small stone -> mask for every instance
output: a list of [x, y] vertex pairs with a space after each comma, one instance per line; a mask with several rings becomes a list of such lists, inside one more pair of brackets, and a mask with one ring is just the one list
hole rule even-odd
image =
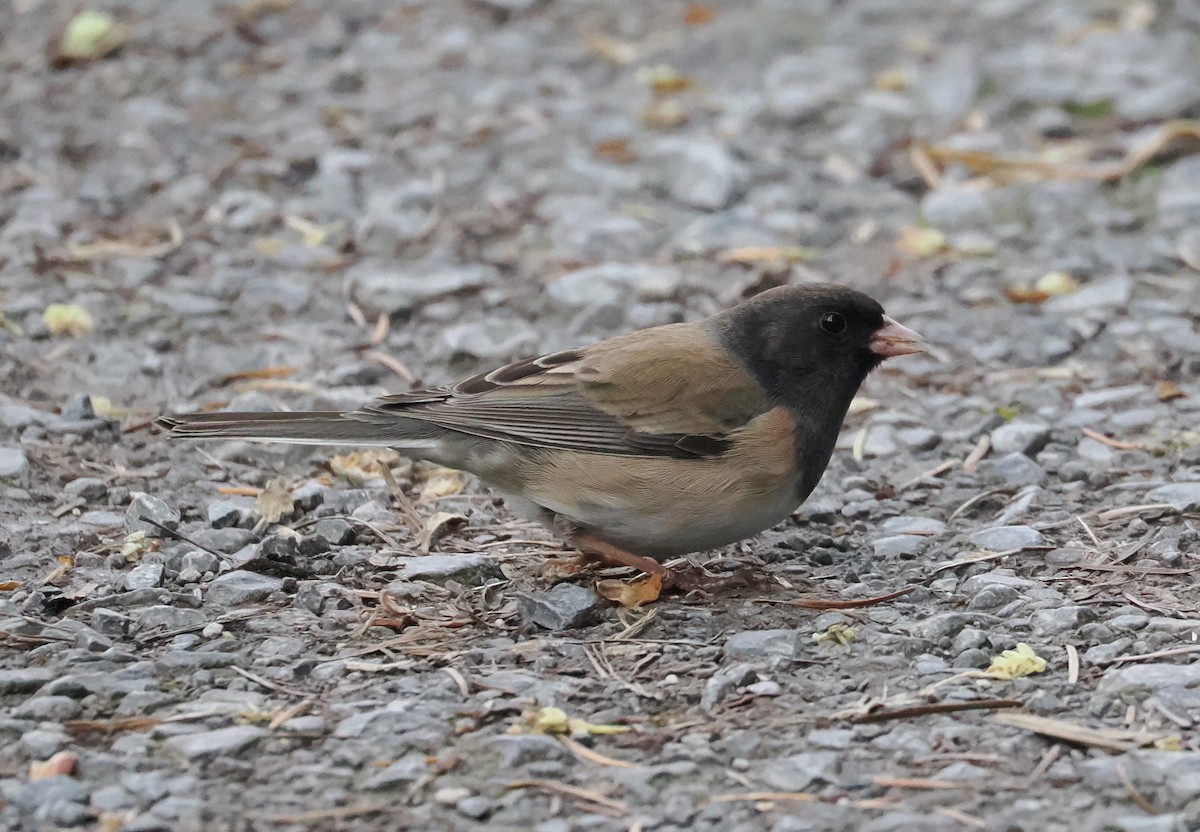
[[228, 527], [226, 528], [202, 528], [189, 535], [190, 539], [197, 545], [209, 550], [226, 554], [232, 554], [253, 543], [256, 535], [249, 529]]
[[200, 575], [211, 573], [215, 574], [220, 568], [220, 559], [215, 555], [209, 552], [199, 551], [186, 552], [181, 560], [181, 574], [185, 571], [190, 570]]
[[542, 735], [500, 735], [488, 739], [486, 749], [498, 755], [500, 764], [504, 769], [509, 770], [533, 763], [564, 760], [568, 755], [564, 747], [551, 737]]
[[953, 182], [945, 182], [940, 186], [927, 192], [921, 201], [920, 212], [925, 222], [942, 231], [954, 231], [986, 227], [993, 223], [996, 207], [986, 191], [969, 185]]
[[1107, 466], [1113, 463], [1116, 457], [1116, 451], [1104, 443], [1090, 437], [1084, 437], [1077, 445], [1076, 452], [1080, 458], [1099, 467]]
[[896, 438], [904, 446], [913, 450], [922, 451], [934, 450], [941, 443], [941, 434], [931, 429], [922, 427], [902, 428], [896, 432]]
[[332, 545], [342, 546], [354, 543], [356, 536], [356, 530], [354, 525], [344, 520], [336, 518], [325, 518], [318, 521], [314, 528], [314, 533], [322, 537]]
[[92, 501], [103, 499], [108, 493], [107, 485], [101, 479], [89, 477], [81, 477], [73, 480], [64, 486], [64, 492], [68, 495], [82, 499]]
[[993, 483], [1017, 488], [1032, 485], [1045, 485], [1048, 479], [1045, 471], [1033, 460], [1021, 452], [1014, 452], [992, 459], [985, 459], [979, 465], [978, 474], [985, 483]]
[[244, 570], [236, 570], [218, 576], [209, 585], [205, 594], [205, 601], [215, 606], [227, 608], [261, 601], [282, 587], [282, 579]]
[[1154, 488], [1144, 496], [1147, 503], [1167, 503], [1182, 512], [1187, 512], [1200, 510], [1200, 483], [1174, 483]]
[[440, 585], [452, 580], [467, 586], [483, 586], [491, 581], [503, 579], [503, 574], [495, 560], [479, 555], [460, 554], [456, 555], [431, 555], [400, 558], [395, 565], [400, 581], [425, 581]]
[[26, 694], [35, 692], [55, 678], [57, 674], [52, 668], [40, 667], [10, 669], [0, 668], [0, 695]]
[[1010, 586], [998, 585], [988, 585], [979, 590], [972, 598], [968, 605], [968, 609], [983, 610], [996, 609], [1017, 600], [1021, 597], [1017, 590]]
[[[430, 767], [425, 755], [417, 752], [412, 752], [396, 760], [383, 769], [377, 772], [365, 781], [363, 788], [370, 790], [382, 790], [409, 785], [429, 775]], [[294, 726], [289, 722], [288, 727], [294, 730]]]
[[91, 626], [95, 631], [104, 635], [115, 637], [125, 637], [129, 632], [133, 620], [128, 616], [116, 611], [104, 608], [98, 608], [92, 611], [91, 620]]
[[169, 750], [190, 760], [206, 759], [222, 755], [234, 755], [267, 737], [270, 733], [262, 728], [254, 726], [232, 726], [212, 730], [174, 736], [166, 740], [164, 744]]
[[709, 711], [736, 689], [751, 683], [758, 677], [752, 664], [740, 663], [719, 669], [707, 680], [701, 698], [701, 707]]
[[652, 174], [657, 179], [656, 183], [675, 201], [685, 206], [703, 210], [719, 210], [730, 204], [744, 185], [745, 173], [741, 164], [735, 160], [723, 144], [713, 139], [677, 138], [660, 139], [649, 158]]
[[224, 633], [224, 626], [219, 622], [214, 621], [205, 625], [201, 631], [201, 636], [206, 639], [210, 640], [220, 638]]
[[1043, 535], [1030, 526], [999, 526], [980, 530], [971, 534], [968, 539], [970, 543], [980, 548], [995, 552], [1014, 550], [1042, 545], [1044, 541]]
[[530, 324], [517, 318], [489, 317], [481, 321], [455, 324], [442, 330], [442, 339], [453, 355], [465, 355], [483, 359], [501, 360], [517, 355], [523, 355], [535, 351], [539, 340], [538, 331]]
[[749, 631], [734, 634], [727, 639], [724, 646], [724, 654], [726, 658], [736, 661], [757, 661], [783, 659], [792, 659], [800, 652], [800, 640], [797, 632], [790, 629], [773, 629]]
[[946, 529], [946, 523], [935, 518], [912, 516], [900, 516], [886, 519], [880, 526], [880, 530], [887, 535], [907, 535], [931, 538], [944, 533]]
[[1131, 277], [1122, 275], [1105, 280], [1089, 283], [1072, 293], [1051, 298], [1042, 306], [1046, 313], [1058, 316], [1105, 308], [1122, 308], [1126, 306], [1133, 294], [1134, 282]]
[[841, 765], [842, 754], [833, 750], [822, 750], [801, 753], [782, 758], [764, 760], [758, 772], [759, 779], [770, 789], [788, 792], [804, 792], [814, 785], [836, 783]]
[[1041, 422], [1018, 420], [1014, 420], [995, 429], [991, 434], [992, 449], [998, 454], [1020, 453], [1032, 458], [1044, 448], [1050, 438], [1050, 428]]
[[202, 626], [207, 620], [207, 616], [199, 610], [165, 605], [152, 605], [131, 613], [139, 630], [159, 630], [170, 631]]
[[523, 619], [551, 631], [575, 629], [586, 625], [601, 606], [601, 599], [590, 589], [573, 584], [561, 583], [546, 591], [523, 594], [518, 597], [518, 606]]
[[1051, 635], [1056, 635], [1077, 629], [1081, 626], [1098, 620], [1098, 614], [1090, 607], [1068, 605], [1039, 610], [1033, 613], [1031, 617], [1031, 622], [1035, 632]]
[[442, 787], [432, 794], [434, 801], [439, 804], [451, 806], [471, 796], [472, 793], [470, 789], [463, 787]]
[[249, 503], [235, 500], [222, 499], [214, 501], [208, 504], [206, 512], [209, 525], [213, 528], [224, 528], [254, 525], [255, 518], [251, 516], [257, 514]]
[[125, 588], [131, 590], [155, 587], [161, 585], [164, 573], [164, 566], [160, 563], [140, 563], [124, 575], [124, 582]]
[[1186, 687], [1200, 685], [1200, 664], [1185, 665], [1161, 663], [1123, 665], [1107, 670], [1101, 679], [1097, 688], [1099, 694], [1106, 697], [1141, 699], [1164, 688], [1176, 686]]
[[19, 718], [60, 722], [78, 717], [81, 712], [81, 706], [75, 699], [64, 695], [39, 695], [25, 700], [11, 710], [11, 714]]
[[492, 280], [491, 270], [481, 266], [457, 266], [429, 261], [413, 263], [405, 267], [384, 266], [369, 258], [347, 271], [346, 280], [352, 298], [367, 311], [373, 314], [395, 315], [410, 312], [417, 308], [440, 298], [484, 289]]
[[929, 540], [919, 536], [902, 534], [880, 538], [873, 543], [874, 555], [879, 558], [898, 557], [911, 557], [919, 554], [928, 546]]
[[[180, 515], [177, 510], [169, 506], [159, 498], [144, 492], [134, 492], [125, 516], [125, 528], [128, 533], [141, 531], [152, 537], [161, 537], [163, 533], [159, 526], [164, 526], [170, 529], [178, 529]], [[153, 525], [145, 520], [151, 520], [160, 525]]]
[[549, 297], [561, 305], [574, 308], [627, 304], [630, 294], [643, 301], [670, 299], [680, 290], [683, 281], [681, 272], [676, 267], [641, 264], [607, 263], [569, 272], [550, 283], [546, 290]]
[[767, 680], [750, 684], [746, 687], [747, 693], [759, 696], [773, 697], [782, 695], [783, 691], [782, 686], [776, 682]]
[[29, 465], [26, 455], [21, 449], [10, 447], [0, 447], [0, 479], [7, 478], [13, 478], [23, 475], [28, 469]]
[[493, 801], [486, 797], [480, 795], [476, 795], [461, 799], [455, 803], [455, 808], [459, 813], [476, 820], [483, 820], [490, 816], [494, 810]]
[[770, 113], [781, 120], [793, 122], [814, 116], [827, 106], [868, 85], [860, 55], [856, 50], [837, 46], [821, 46], [800, 54], [786, 55], [774, 61], [765, 71], [763, 79], [763, 95]]

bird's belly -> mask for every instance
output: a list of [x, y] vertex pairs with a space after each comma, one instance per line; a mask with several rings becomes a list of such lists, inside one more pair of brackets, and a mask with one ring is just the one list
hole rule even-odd
[[801, 502], [798, 485], [790, 467], [781, 466], [778, 471], [745, 469], [730, 476], [730, 467], [699, 459], [682, 466], [678, 462], [610, 457], [612, 464], [598, 465], [594, 458], [587, 466], [575, 466], [569, 456], [561, 467], [551, 455], [540, 462], [539, 471], [546, 473], [525, 483], [524, 496], [562, 522], [632, 552], [659, 559], [720, 547], [752, 536], [785, 520]]

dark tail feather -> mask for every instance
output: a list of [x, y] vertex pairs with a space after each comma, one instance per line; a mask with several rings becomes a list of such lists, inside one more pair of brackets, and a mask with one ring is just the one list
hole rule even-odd
[[366, 421], [357, 414], [330, 412], [216, 412], [182, 414], [159, 417], [155, 423], [173, 438], [202, 439], [216, 438], [239, 439], [313, 445], [317, 444], [375, 446], [418, 449], [434, 447], [436, 441], [431, 434], [430, 426], [407, 419], [392, 417], [384, 421]]

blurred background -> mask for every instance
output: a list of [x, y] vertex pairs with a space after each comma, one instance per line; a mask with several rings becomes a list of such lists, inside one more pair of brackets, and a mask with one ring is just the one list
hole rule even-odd
[[[843, 281], [881, 297], [893, 312], [973, 361], [1052, 364], [1072, 354], [1099, 326], [1090, 313], [1128, 303], [1135, 273], [1152, 286], [1200, 260], [1200, 169], [1194, 125], [1181, 123], [1200, 107], [1197, 5], [1133, 0], [906, 2], [617, 3], [526, 0], [462, 2], [127, 2], [86, 9], [60, 3], [17, 0], [0, 9], [0, 252], [5, 374], [21, 397], [57, 403], [72, 390], [107, 396], [119, 405], [147, 410], [193, 398], [193, 378], [294, 366], [323, 389], [444, 380], [481, 365], [712, 311], [764, 287], [791, 280]], [[52, 374], [30, 368], [44, 341], [83, 326], [96, 332], [82, 344], [62, 340]], [[973, 317], [1019, 338], [963, 338], [953, 317]]]

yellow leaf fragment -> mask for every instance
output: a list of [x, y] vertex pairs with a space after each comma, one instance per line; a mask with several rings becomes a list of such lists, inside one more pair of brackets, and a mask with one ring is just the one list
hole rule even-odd
[[468, 522], [468, 518], [460, 514], [448, 512], [437, 512], [426, 520], [417, 542], [417, 548], [422, 552], [427, 553], [431, 550], [432, 546], [439, 538], [452, 531], [463, 526]]
[[1036, 654], [1028, 644], [1022, 642], [1017, 644], [1015, 649], [1005, 651], [993, 661], [984, 673], [987, 677], [1004, 680], [1010, 680], [1046, 671], [1047, 662]]
[[19, 581], [11, 580], [0, 581], [0, 592], [10, 592], [20, 588], [22, 584]]
[[771, 264], [787, 264], [815, 259], [820, 253], [817, 249], [795, 246], [790, 247], [770, 246], [750, 246], [731, 249], [725, 252], [721, 257], [721, 262], [751, 265], [762, 263]]
[[294, 502], [291, 496], [285, 479], [281, 478], [274, 478], [268, 482], [265, 488], [258, 495], [255, 502], [255, 507], [268, 523], [277, 523], [281, 518], [291, 514], [294, 507]]
[[425, 470], [424, 478], [419, 495], [421, 499], [430, 500], [459, 493], [465, 487], [466, 481], [464, 475], [457, 470], [441, 467], [434, 467]]
[[1157, 740], [1152, 744], [1156, 750], [1170, 752], [1177, 752], [1182, 750], [1183, 746], [1179, 735], [1170, 735]]
[[579, 735], [583, 734], [604, 735], [627, 733], [630, 729], [625, 726], [606, 724], [594, 724], [580, 718], [569, 717], [565, 711], [556, 707], [545, 707], [525, 713], [522, 719], [523, 725], [514, 725], [511, 733], [533, 733], [549, 735]]
[[99, 59], [113, 52], [125, 43], [128, 38], [128, 30], [122, 26], [109, 14], [92, 10], [85, 10], [76, 15], [67, 26], [60, 42], [57, 58], [61, 61], [82, 61]]
[[857, 641], [858, 629], [853, 626], [841, 623], [834, 623], [825, 630], [812, 635], [812, 639], [818, 643], [827, 643], [843, 646], [847, 646]]
[[87, 310], [76, 304], [51, 304], [43, 313], [43, 320], [51, 334], [58, 335], [65, 334], [72, 337], [78, 337], [92, 331], [95, 327], [93, 318]]
[[144, 554], [157, 548], [157, 543], [148, 537], [144, 531], [135, 531], [125, 537], [120, 551], [123, 558], [128, 562], [133, 563], [139, 561]]
[[657, 600], [661, 596], [662, 586], [662, 579], [657, 575], [649, 575], [644, 578], [631, 581], [615, 580], [604, 580], [597, 582], [595, 589], [598, 594], [608, 600], [616, 602], [628, 609], [634, 609]]
[[669, 95], [685, 91], [695, 86], [695, 79], [690, 76], [681, 74], [673, 67], [667, 64], [660, 64], [654, 66], [642, 67], [637, 72], [637, 80], [651, 89], [654, 94], [661, 96]]
[[1164, 380], [1157, 383], [1156, 388], [1156, 393], [1157, 397], [1160, 402], [1167, 402], [1181, 398], [1186, 398], [1188, 394], [1175, 383], [1168, 380]]
[[69, 775], [73, 774], [78, 763], [78, 757], [74, 752], [66, 751], [59, 751], [44, 761], [34, 761], [30, 763], [29, 780], [39, 780], [61, 775]]
[[345, 479], [353, 485], [360, 486], [369, 481], [381, 477], [379, 465], [391, 465], [400, 459], [395, 451], [385, 448], [377, 448], [336, 455], [329, 459], [329, 468], [334, 475]]
[[930, 257], [948, 250], [946, 234], [934, 228], [913, 227], [902, 231], [896, 247], [903, 253], [921, 258]]
[[1051, 271], [1041, 277], [1034, 285], [1034, 289], [1051, 297], [1067, 295], [1077, 291], [1080, 287], [1080, 282], [1067, 272], [1059, 271]]

